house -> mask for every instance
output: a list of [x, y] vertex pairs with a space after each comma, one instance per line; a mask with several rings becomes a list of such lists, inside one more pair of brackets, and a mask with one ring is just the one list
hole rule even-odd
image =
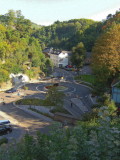
[[63, 51], [57, 50], [53, 50], [53, 51], [48, 53], [49, 56], [54, 65], [54, 66], [59, 67], [64, 67], [69, 64], [70, 64], [70, 60], [71, 52], [69, 51]]
[[112, 89], [112, 101], [113, 99], [115, 103], [120, 103], [120, 79], [116, 80], [114, 80], [111, 85]]

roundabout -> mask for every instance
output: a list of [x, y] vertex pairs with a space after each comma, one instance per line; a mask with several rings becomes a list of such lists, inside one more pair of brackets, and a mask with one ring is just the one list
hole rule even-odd
[[[66, 93], [67, 92], [73, 92], [71, 93], [75, 92], [76, 89], [75, 88], [71, 86], [66, 84], [65, 82], [64, 84], [62, 83], [61, 82], [59, 86], [57, 86], [59, 91], [62, 91]], [[53, 86], [53, 84], [51, 83], [43, 83], [41, 84], [40, 84], [36, 86], [36, 90], [40, 92], [44, 92], [48, 91], [49, 88], [52, 88], [48, 86]]]

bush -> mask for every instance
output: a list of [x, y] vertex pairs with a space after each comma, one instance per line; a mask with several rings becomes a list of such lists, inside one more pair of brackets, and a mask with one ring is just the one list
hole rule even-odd
[[4, 137], [1, 139], [0, 140], [0, 145], [5, 144], [3, 143], [7, 144], [8, 143], [8, 139]]
[[95, 108], [91, 111], [93, 112], [89, 112], [85, 114], [84, 115], [82, 119], [84, 121], [90, 121], [90, 120], [98, 118], [98, 115], [99, 109]]
[[20, 99], [22, 100], [18, 100], [16, 103], [16, 104], [21, 105], [39, 105], [37, 106], [42, 105], [43, 100], [39, 99]]
[[5, 160], [16, 160], [20, 159], [27, 160], [40, 160], [38, 159], [45, 160], [118, 160], [120, 156], [120, 145], [119, 141], [120, 135], [120, 131], [118, 127], [117, 126], [115, 127], [111, 125], [111, 119], [106, 115], [109, 115], [107, 108], [108, 107], [101, 107], [98, 116], [98, 123], [97, 125], [95, 121], [90, 122], [92, 124], [88, 125], [89, 122], [84, 122], [83, 121], [83, 125], [80, 124], [74, 127], [71, 127], [63, 128], [61, 123], [55, 123], [50, 129], [50, 130], [49, 134], [37, 133], [37, 136], [33, 136], [26, 134], [23, 140], [15, 145], [11, 145], [8, 150], [6, 147], [2, 149], [4, 150], [0, 150], [0, 159]]
[[46, 100], [38, 99], [30, 98], [32, 99], [21, 99], [16, 102], [16, 104], [21, 105], [29, 105], [42, 106], [51, 106], [51, 103], [46, 102]]
[[28, 87], [27, 86], [23, 86], [24, 91], [25, 90], [28, 90]]
[[70, 114], [66, 109], [62, 108], [55, 108], [50, 111], [53, 113], [54, 113], [58, 112], [66, 114]]
[[9, 79], [9, 72], [7, 70], [1, 69], [0, 70], [0, 83], [5, 82], [7, 82]]

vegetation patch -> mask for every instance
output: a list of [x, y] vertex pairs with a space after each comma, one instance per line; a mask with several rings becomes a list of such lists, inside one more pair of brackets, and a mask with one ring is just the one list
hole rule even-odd
[[70, 114], [66, 109], [62, 108], [55, 108], [50, 111], [53, 113], [54, 113], [58, 112], [66, 114]]
[[120, 81], [116, 86], [116, 87], [120, 89]]
[[43, 106], [51, 106], [51, 103], [49, 103], [42, 99], [38, 99], [33, 98], [29, 99], [21, 99], [16, 102], [16, 104], [21, 105], [30, 105]]
[[1, 139], [0, 140], [0, 145], [8, 143], [8, 139], [4, 137]]
[[21, 87], [25, 90], [28, 90], [28, 87], [26, 86]]
[[85, 82], [90, 83], [93, 85], [95, 84], [96, 79], [95, 75], [80, 75], [75, 77], [76, 80], [80, 80]]
[[47, 86], [45, 87], [46, 89], [57, 88], [57, 90], [63, 91], [67, 89], [67, 87], [61, 86], [55, 86], [49, 85], [51, 86]]

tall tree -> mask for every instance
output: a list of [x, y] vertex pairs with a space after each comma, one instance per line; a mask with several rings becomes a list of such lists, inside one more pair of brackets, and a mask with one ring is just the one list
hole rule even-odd
[[84, 44], [81, 42], [76, 45], [78, 46], [73, 47], [72, 50], [72, 54], [71, 58], [72, 64], [76, 66], [78, 68], [82, 67], [84, 61], [85, 55], [86, 50], [85, 49]]
[[95, 73], [102, 82], [107, 82], [111, 77], [116, 75], [120, 70], [120, 24], [114, 24], [109, 30], [101, 35], [97, 41], [93, 49], [93, 56], [92, 60], [93, 64], [93, 69]]

